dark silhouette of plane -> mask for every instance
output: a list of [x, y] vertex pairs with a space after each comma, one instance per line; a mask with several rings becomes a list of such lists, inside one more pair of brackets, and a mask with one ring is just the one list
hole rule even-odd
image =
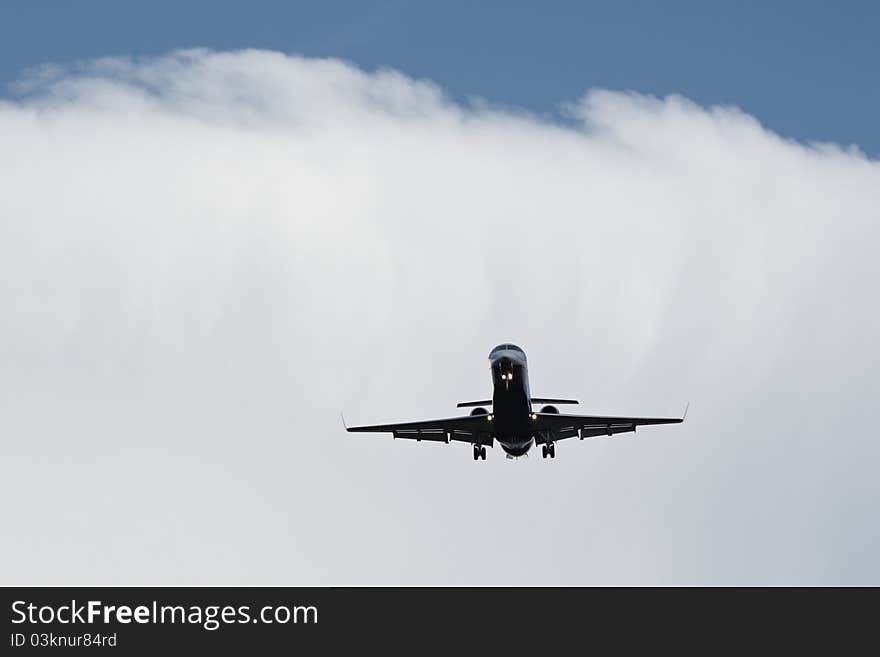
[[[346, 427], [348, 432], [379, 432], [392, 433], [393, 437], [442, 442], [459, 441], [473, 444], [473, 460], [486, 459], [486, 447], [498, 442], [510, 459], [525, 455], [533, 445], [541, 445], [543, 458], [555, 458], [555, 441], [576, 436], [583, 438], [635, 432], [636, 426], [681, 423], [685, 418], [647, 418], [577, 415], [561, 414], [553, 404], [578, 404], [577, 400], [530, 397], [526, 355], [520, 347], [512, 344], [501, 344], [491, 350], [489, 357], [493, 388], [493, 399], [458, 403], [457, 407], [473, 407], [470, 415], [443, 419], [366, 426]], [[533, 411], [532, 404], [545, 404], [538, 413]]]

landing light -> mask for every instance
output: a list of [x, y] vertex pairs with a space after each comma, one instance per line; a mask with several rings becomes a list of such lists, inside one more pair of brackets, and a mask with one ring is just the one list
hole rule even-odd
[[537, 419], [537, 415], [535, 413], [531, 413], [531, 419], [533, 420]]
[[492, 421], [493, 417], [493, 415], [489, 414], [491, 415], [487, 415], [487, 419], [488, 421]]

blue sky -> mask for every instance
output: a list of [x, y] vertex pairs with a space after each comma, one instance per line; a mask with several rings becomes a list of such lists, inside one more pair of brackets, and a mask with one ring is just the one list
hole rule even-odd
[[266, 48], [307, 55], [341, 57], [370, 70], [384, 65], [437, 82], [456, 98], [478, 95], [491, 101], [553, 115], [560, 103], [578, 97], [589, 87], [628, 89], [660, 95], [678, 92], [702, 104], [734, 104], [757, 117], [767, 127], [789, 138], [856, 144], [873, 158], [880, 154], [880, 89], [876, 70], [880, 58], [880, 2], [653, 2], [631, 1], [594, 3], [406, 2], [400, 1], [303, 3], [268, 1], [256, 3], [212, 1], [124, 3], [107, 0], [64, 2], [9, 0], [0, 5], [0, 83], [5, 97], [15, 94], [8, 86], [26, 68], [48, 62], [61, 63], [107, 55], [151, 55], [177, 48], [201, 46], [215, 49]]

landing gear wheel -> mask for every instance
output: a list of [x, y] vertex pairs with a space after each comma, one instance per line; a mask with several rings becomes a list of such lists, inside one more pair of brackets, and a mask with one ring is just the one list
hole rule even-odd
[[546, 459], [547, 457], [548, 459], [548, 449], [547, 445], [542, 445], [542, 458]]
[[481, 446], [480, 449], [480, 456], [482, 460], [486, 460], [486, 454], [487, 454], [485, 446]]
[[550, 443], [547, 447], [550, 458], [555, 459], [555, 443]]
[[476, 462], [480, 457], [480, 448], [479, 446], [475, 444], [473, 448], [473, 458]]

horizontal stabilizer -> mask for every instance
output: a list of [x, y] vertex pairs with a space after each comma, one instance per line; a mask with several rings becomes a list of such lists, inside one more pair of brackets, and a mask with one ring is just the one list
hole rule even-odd
[[459, 402], [456, 406], [460, 408], [467, 407], [472, 407], [487, 406], [492, 404], [492, 400], [481, 400], [477, 401]]
[[556, 404], [578, 404], [579, 402], [573, 399], [566, 399], [544, 398], [532, 398], [531, 401], [533, 403]]

